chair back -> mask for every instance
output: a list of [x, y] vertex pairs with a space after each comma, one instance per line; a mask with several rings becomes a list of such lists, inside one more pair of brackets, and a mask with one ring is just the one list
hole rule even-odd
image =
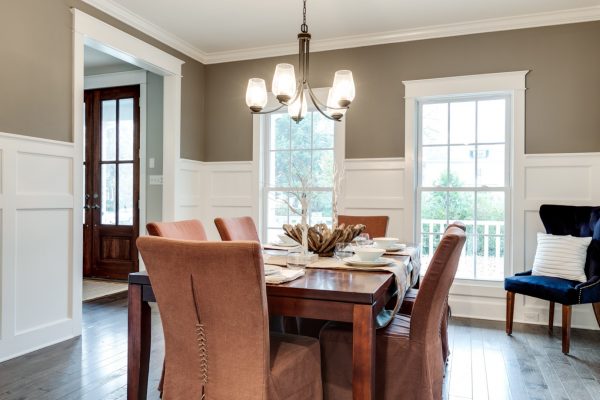
[[449, 294], [449, 290], [457, 271], [460, 257], [466, 238], [465, 232], [460, 228], [453, 226], [447, 229], [442, 238], [430, 262], [426, 273], [419, 288], [419, 293], [416, 299], [411, 316], [411, 327], [410, 331], [411, 339], [433, 342], [438, 336], [445, 303]]
[[387, 228], [389, 220], [389, 216], [361, 216], [339, 215], [338, 218], [338, 225], [344, 224], [345, 225], [353, 225], [362, 224], [366, 226], [365, 230], [362, 232], [369, 234], [370, 238], [379, 237], [385, 237], [387, 233]]
[[224, 218], [215, 218], [214, 222], [222, 240], [225, 241], [232, 241], [243, 240], [260, 242], [256, 226], [250, 216], [244, 216], [246, 217]]
[[459, 228], [463, 231], [466, 232], [466, 227], [465, 223], [462, 222], [457, 220], [449, 224], [446, 229], [447, 230], [451, 227], [455, 227]]
[[555, 235], [570, 235], [578, 237], [593, 237], [588, 249], [585, 267], [585, 273], [588, 280], [593, 276], [600, 276], [600, 207], [586, 206], [578, 206], [556, 205], [545, 204], [540, 207], [539, 214], [547, 233]]
[[165, 363], [166, 367], [163, 396], [167, 399], [200, 399], [204, 390], [207, 399], [265, 399], [270, 367], [267, 305], [263, 263], [260, 244], [253, 242], [210, 242], [188, 241], [146, 236], [138, 239], [137, 244], [146, 265], [160, 311], [165, 341]]
[[151, 222], [145, 225], [150, 236], [157, 236], [183, 240], [192, 240], [207, 241], [207, 236], [203, 224], [197, 220], [181, 220], [183, 221], [165, 222]]

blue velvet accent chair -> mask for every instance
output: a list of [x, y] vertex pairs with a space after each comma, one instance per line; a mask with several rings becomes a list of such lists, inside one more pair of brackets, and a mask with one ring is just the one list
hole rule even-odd
[[570, 235], [578, 237], [592, 237], [592, 241], [588, 249], [585, 267], [587, 281], [583, 283], [554, 277], [532, 276], [531, 271], [522, 272], [505, 279], [505, 288], [507, 292], [506, 319], [506, 331], [507, 335], [512, 335], [515, 293], [546, 300], [550, 302], [548, 330], [552, 334], [555, 302], [562, 305], [562, 350], [564, 354], [569, 354], [572, 305], [592, 303], [596, 318], [600, 326], [600, 207], [583, 206], [541, 205], [539, 213], [547, 233], [555, 235]]

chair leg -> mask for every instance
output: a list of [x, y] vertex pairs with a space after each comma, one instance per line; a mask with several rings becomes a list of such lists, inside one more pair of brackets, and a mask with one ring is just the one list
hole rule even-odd
[[592, 304], [597, 322], [600, 327], [600, 302], [598, 303], [594, 303]]
[[569, 305], [562, 305], [562, 351], [564, 354], [568, 354], [570, 349], [570, 339], [571, 321], [572, 307]]
[[506, 331], [507, 335], [511, 335], [512, 333], [513, 327], [514, 305], [515, 297], [515, 293], [513, 292], [507, 291], [506, 314]]
[[548, 332], [551, 336], [553, 334], [554, 318], [555, 306], [555, 302], [550, 302], [549, 309], [549, 315]]

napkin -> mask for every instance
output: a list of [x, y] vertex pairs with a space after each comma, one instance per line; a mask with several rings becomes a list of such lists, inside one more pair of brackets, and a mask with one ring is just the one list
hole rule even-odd
[[302, 269], [296, 269], [280, 268], [278, 273], [265, 276], [265, 282], [268, 284], [279, 284], [284, 283], [295, 280], [300, 277], [305, 275], [305, 271]]

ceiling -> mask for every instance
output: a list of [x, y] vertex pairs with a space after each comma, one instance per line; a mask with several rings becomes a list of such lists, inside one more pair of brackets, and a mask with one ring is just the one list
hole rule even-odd
[[[418, 39], [446, 28], [447, 34], [440, 33], [439, 37], [460, 34], [467, 25], [474, 30], [484, 31], [508, 29], [516, 27], [535, 26], [600, 19], [600, 0], [374, 0], [365, 1], [349, 0], [308, 0], [308, 25], [315, 44], [330, 42], [328, 48], [352, 47], [360, 45], [409, 40], [412, 35]], [[210, 62], [211, 56], [224, 56], [228, 53], [237, 54], [237, 59], [250, 58], [249, 48], [260, 57], [271, 48], [274, 55], [293, 52], [296, 48], [295, 39], [300, 27], [302, 14], [302, 0], [229, 0], [209, 1], [187, 0], [83, 0], [146, 32], [161, 36], [167, 44], [174, 45]]]
[[84, 46], [84, 73], [86, 76], [104, 73], [120, 72], [138, 69], [138, 67], [111, 56], [88, 46]]

